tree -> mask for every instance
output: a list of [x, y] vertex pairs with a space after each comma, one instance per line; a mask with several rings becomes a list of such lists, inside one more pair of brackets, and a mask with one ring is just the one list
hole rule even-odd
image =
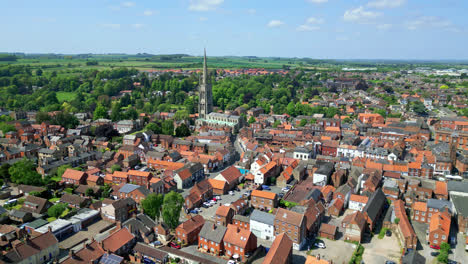
[[394, 221], [395, 224], [399, 224], [400, 220], [399, 218], [395, 218]]
[[9, 169], [11, 166], [10, 164], [6, 163], [5, 163], [0, 166], [0, 178], [7, 179], [9, 179], [10, 178]]
[[174, 229], [178, 226], [179, 222], [179, 219], [182, 207], [184, 203], [184, 199], [182, 195], [179, 193], [172, 191], [171, 192], [165, 195], [163, 204], [162, 215], [164, 221], [170, 228]]
[[160, 216], [161, 212], [162, 204], [163, 206], [164, 196], [161, 194], [157, 194], [153, 193], [148, 195], [146, 199], [142, 200], [142, 206], [145, 214], [149, 216], [153, 219], [158, 220]]
[[111, 170], [113, 174], [115, 171], [121, 171], [121, 166], [119, 164], [115, 164], [111, 166]]
[[253, 117], [255, 116], [251, 116], [248, 121], [249, 124], [255, 123], [256, 121], [257, 120]]
[[162, 133], [166, 135], [173, 135], [174, 133], [174, 125], [172, 120], [164, 120], [162, 124]]
[[449, 252], [451, 248], [451, 247], [448, 243], [444, 242], [442, 242], [440, 246], [440, 250], [443, 251]]
[[14, 125], [8, 124], [4, 122], [0, 122], [0, 129], [3, 133], [4, 135], [9, 132], [14, 131], [16, 131], [16, 129]]
[[37, 123], [40, 124], [44, 122], [50, 121], [51, 119], [51, 118], [47, 112], [39, 112], [37, 113], [35, 118]]
[[93, 113], [93, 118], [94, 120], [103, 118], [107, 118], [108, 117], [107, 113], [107, 109], [101, 104], [99, 104], [96, 108]]
[[62, 213], [66, 210], [67, 206], [67, 204], [61, 203], [57, 203], [49, 208], [47, 212], [50, 218], [51, 217], [57, 218], [62, 215]]
[[115, 102], [111, 109], [111, 113], [110, 117], [113, 122], [118, 121], [122, 119], [121, 106], [119, 102]]
[[33, 185], [37, 186], [42, 185], [43, 182], [40, 174], [35, 171], [36, 167], [32, 161], [25, 158], [15, 163], [10, 167], [8, 171], [11, 176], [11, 180], [13, 183], [20, 184]]
[[448, 263], [448, 252], [444, 251], [441, 251], [439, 255], [437, 257], [438, 262], [441, 263]]
[[150, 123], [146, 125], [145, 129], [149, 131], [151, 131], [156, 134], [160, 134], [162, 133], [162, 129], [160, 124], [152, 123]]
[[37, 71], [36, 69], [36, 76], [42, 76], [43, 72], [42, 69], [38, 69]]
[[92, 188], [88, 188], [87, 190], [86, 188], [85, 195], [89, 197], [95, 196], [93, 195], [95, 194], [93, 189]]
[[186, 137], [191, 135], [190, 131], [188, 127], [185, 123], [183, 123], [177, 127], [175, 131], [176, 138], [177, 137]]
[[302, 127], [306, 125], [307, 124], [307, 120], [305, 119], [303, 119], [301, 120], [299, 125]]

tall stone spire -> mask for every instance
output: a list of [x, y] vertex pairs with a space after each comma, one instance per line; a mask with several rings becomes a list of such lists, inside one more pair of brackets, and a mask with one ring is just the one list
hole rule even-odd
[[204, 54], [203, 71], [201, 83], [199, 87], [199, 118], [204, 119], [205, 119], [208, 114], [212, 112], [213, 108], [212, 95], [212, 87], [208, 80], [209, 80], [208, 76], [207, 63], [206, 53], [206, 49], [204, 49]]

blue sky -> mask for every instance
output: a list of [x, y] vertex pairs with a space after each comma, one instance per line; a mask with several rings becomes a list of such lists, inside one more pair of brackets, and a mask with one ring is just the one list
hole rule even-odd
[[468, 41], [468, 1], [464, 0], [125, 0], [121, 1], [115, 0], [0, 0], [0, 26], [1, 39], [0, 52], [55, 53], [134, 53], [144, 52], [156, 54], [186, 53], [200, 56], [205, 45], [210, 56], [233, 55], [277, 56], [286, 57], [305, 57], [327, 59], [468, 59], [467, 45]]

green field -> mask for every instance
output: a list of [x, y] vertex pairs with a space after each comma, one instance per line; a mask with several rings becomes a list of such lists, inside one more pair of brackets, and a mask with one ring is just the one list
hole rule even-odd
[[66, 92], [60, 91], [56, 93], [57, 100], [61, 103], [65, 102], [66, 100], [67, 102], [71, 101], [77, 96], [76, 93], [72, 92]]

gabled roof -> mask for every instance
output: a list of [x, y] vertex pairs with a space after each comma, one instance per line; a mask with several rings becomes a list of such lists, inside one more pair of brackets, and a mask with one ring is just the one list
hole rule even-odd
[[184, 230], [188, 233], [189, 233], [200, 227], [204, 225], [205, 221], [205, 219], [200, 215], [195, 215], [179, 225], [177, 228], [178, 229], [180, 228]]
[[274, 215], [269, 213], [263, 212], [259, 210], [253, 210], [252, 214], [250, 216], [250, 220], [266, 224], [273, 226], [275, 217]]
[[214, 223], [210, 221], [206, 221], [201, 230], [198, 236], [214, 242], [217, 243], [221, 243], [227, 230], [226, 226], [221, 225], [217, 225]]
[[366, 212], [369, 218], [373, 221], [375, 221], [375, 220], [378, 215], [378, 213], [382, 208], [386, 202], [386, 197], [384, 193], [382, 192], [381, 188], [379, 188], [373, 193], [365, 207], [364, 206], [363, 212]]
[[288, 262], [289, 253], [291, 252], [293, 244], [292, 240], [285, 234], [287, 233], [281, 233], [280, 235], [276, 236], [276, 237], [267, 254], [262, 264], [287, 264]]
[[283, 208], [279, 208], [277, 211], [275, 218], [275, 220], [279, 220], [296, 226], [301, 226], [304, 222], [304, 215], [299, 213], [288, 210]]
[[28, 243], [22, 242], [16, 245], [14, 250], [12, 249], [6, 253], [4, 257], [9, 261], [16, 263], [20, 262], [34, 255], [39, 253], [39, 252], [48, 248], [58, 243], [58, 241], [55, 237], [52, 232], [47, 232], [40, 235], [31, 239], [30, 239]]
[[263, 198], [270, 199], [272, 200], [276, 198], [276, 193], [266, 191], [254, 190], [253, 190], [251, 194], [252, 197], [258, 197]]
[[413, 206], [413, 210], [422, 211], [426, 212], [427, 210], [427, 203], [423, 202], [416, 201], [418, 202], [414, 202], [412, 208]]
[[432, 232], [439, 229], [443, 231], [447, 236], [448, 237], [450, 231], [451, 219], [451, 218], [447, 213], [443, 212], [437, 212], [431, 216], [430, 221], [429, 228], [429, 232]]
[[211, 185], [213, 188], [214, 189], [218, 189], [223, 190], [225, 188], [226, 182], [224, 181], [213, 179], [208, 179], [208, 181]]
[[224, 237], [224, 241], [239, 247], [245, 249], [250, 238], [250, 237], [255, 236], [250, 230], [242, 228], [240, 228], [237, 226], [230, 224], [227, 226], [227, 230]]
[[116, 251], [131, 241], [135, 238], [133, 234], [126, 228], [121, 228], [121, 229], [113, 233], [108, 237], [102, 241], [103, 247], [106, 250], [110, 250], [108, 251], [114, 252]]
[[89, 244], [87, 243], [84, 247], [73, 253], [73, 257], [69, 257], [62, 262], [62, 264], [66, 264], [87, 263], [93, 263], [98, 260], [103, 256], [105, 252], [104, 250], [97, 241], [93, 241], [93, 242]]
[[352, 201], [366, 204], [367, 203], [369, 198], [365, 196], [353, 194], [351, 194], [349, 202], [350, 201]]
[[78, 181], [82, 179], [86, 174], [85, 172], [72, 169], [65, 169], [67, 170], [63, 173], [62, 178], [70, 179], [74, 180], [78, 180]]
[[220, 205], [216, 211], [215, 215], [218, 215], [223, 217], [227, 217], [229, 213], [229, 212], [233, 210], [231, 207], [223, 205], [221, 205], [221, 207]]
[[238, 170], [235, 166], [231, 166], [228, 168], [220, 173], [228, 183], [231, 183], [239, 179], [242, 175], [239, 169]]

